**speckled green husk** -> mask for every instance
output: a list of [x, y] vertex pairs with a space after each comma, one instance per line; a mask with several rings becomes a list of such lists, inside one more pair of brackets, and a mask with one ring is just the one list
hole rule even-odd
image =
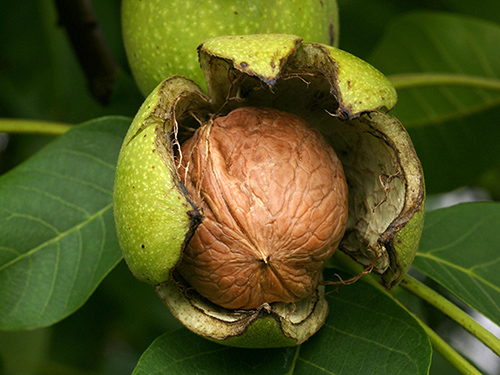
[[180, 78], [173, 79], [162, 85], [149, 96], [139, 110], [125, 137], [119, 156], [115, 178], [114, 197], [114, 213], [117, 230], [118, 239], [126, 261], [133, 274], [140, 280], [153, 285], [169, 280], [171, 271], [179, 260], [185, 241], [189, 240], [189, 235], [199, 215], [188, 196], [180, 186], [172, 155], [170, 135], [174, 127], [174, 122], [165, 123], [165, 119], [170, 117], [174, 101], [188, 92], [188, 97], [202, 95], [200, 90], [193, 82]]
[[130, 0], [122, 0], [122, 32], [128, 59], [135, 79], [144, 95], [149, 94], [160, 81], [171, 76], [180, 75], [191, 79], [204, 88], [205, 84], [202, 71], [199, 67], [196, 48], [200, 43], [215, 36], [263, 33], [288, 33], [300, 35], [306, 40], [325, 44], [336, 45], [338, 38], [338, 11], [336, 1], [330, 0], [230, 0], [202, 0], [194, 1], [150, 0], [146, 1]]

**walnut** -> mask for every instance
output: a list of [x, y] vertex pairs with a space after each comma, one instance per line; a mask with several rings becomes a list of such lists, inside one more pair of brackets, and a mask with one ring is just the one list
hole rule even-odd
[[326, 261], [332, 256], [344, 234], [348, 213], [348, 190], [342, 166], [331, 146], [323, 139], [319, 132], [308, 125], [302, 118], [276, 109], [243, 106], [200, 127], [191, 138], [182, 145], [178, 170], [180, 177], [204, 217], [187, 246], [178, 269], [183, 278], [203, 296], [217, 305], [231, 309], [254, 309], [265, 303], [280, 302], [296, 302], [312, 294], [315, 290]]
[[[397, 93], [390, 81], [372, 66], [342, 50], [323, 44], [305, 42], [296, 35], [260, 34], [223, 36], [210, 39], [198, 47], [200, 65], [206, 78], [207, 92], [191, 80], [180, 76], [168, 77], [151, 92], [137, 113], [125, 137], [117, 165], [113, 198], [117, 237], [130, 270], [138, 279], [151, 285], [175, 317], [194, 333], [225, 345], [253, 348], [298, 346], [316, 333], [325, 322], [329, 312], [323, 282], [317, 285], [320, 271], [336, 248], [380, 276], [380, 283], [388, 289], [398, 284], [411, 266], [420, 241], [424, 219], [425, 189], [422, 168], [408, 134], [400, 122], [388, 113], [397, 103]], [[196, 125], [197, 120], [205, 123], [179, 153], [175, 153], [177, 141]], [[297, 117], [283, 112], [299, 115], [324, 136], [338, 154], [342, 167], [325, 141]], [[245, 107], [211, 122], [214, 113], [224, 115], [238, 107]], [[344, 174], [349, 186], [349, 201], [347, 209], [347, 191]]]

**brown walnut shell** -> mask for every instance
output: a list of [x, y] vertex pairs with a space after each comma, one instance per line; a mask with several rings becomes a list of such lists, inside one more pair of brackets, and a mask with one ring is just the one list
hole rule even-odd
[[244, 107], [235, 110], [200, 127], [190, 139], [183, 144], [180, 156], [179, 175], [204, 217], [187, 246], [178, 270], [185, 280], [203, 296], [219, 306], [231, 309], [254, 309], [265, 303], [280, 302], [296, 302], [312, 294], [315, 290], [326, 261], [332, 256], [343, 236], [348, 216], [348, 190], [342, 166], [334, 151], [319, 133], [298, 116], [270, 108]]

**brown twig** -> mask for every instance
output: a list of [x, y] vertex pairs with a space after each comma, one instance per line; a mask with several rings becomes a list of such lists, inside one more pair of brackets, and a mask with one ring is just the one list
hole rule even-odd
[[103, 105], [107, 105], [111, 100], [116, 74], [116, 65], [108, 46], [103, 37], [102, 32], [93, 9], [91, 0], [55, 0], [60, 25], [65, 27], [71, 43], [79, 61], [81, 67], [86, 77], [90, 91], [96, 100]]
[[[358, 274], [346, 280], [343, 280], [341, 276], [337, 274], [334, 275], [340, 280], [338, 281], [334, 281], [324, 280], [320, 282], [323, 285], [332, 285], [337, 287], [338, 288], [332, 291], [338, 290], [339, 287], [347, 285], [350, 285], [356, 282], [363, 276], [367, 274], [371, 273], [377, 261], [376, 257], [371, 264], [361, 272]], [[328, 292], [324, 294], [328, 294], [332, 292], [329, 292]]]

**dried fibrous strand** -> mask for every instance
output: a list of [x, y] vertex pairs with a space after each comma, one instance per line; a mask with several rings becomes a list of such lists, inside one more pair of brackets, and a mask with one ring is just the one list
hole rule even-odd
[[243, 107], [200, 127], [192, 137], [182, 145], [182, 161], [178, 171], [184, 184], [205, 217], [187, 246], [178, 270], [190, 285], [213, 303], [229, 309], [252, 309], [271, 302], [295, 302], [312, 294], [316, 288], [326, 261], [332, 256], [344, 234], [348, 214], [347, 187], [342, 166], [334, 151], [320, 134], [299, 117], [276, 109], [249, 107]]

